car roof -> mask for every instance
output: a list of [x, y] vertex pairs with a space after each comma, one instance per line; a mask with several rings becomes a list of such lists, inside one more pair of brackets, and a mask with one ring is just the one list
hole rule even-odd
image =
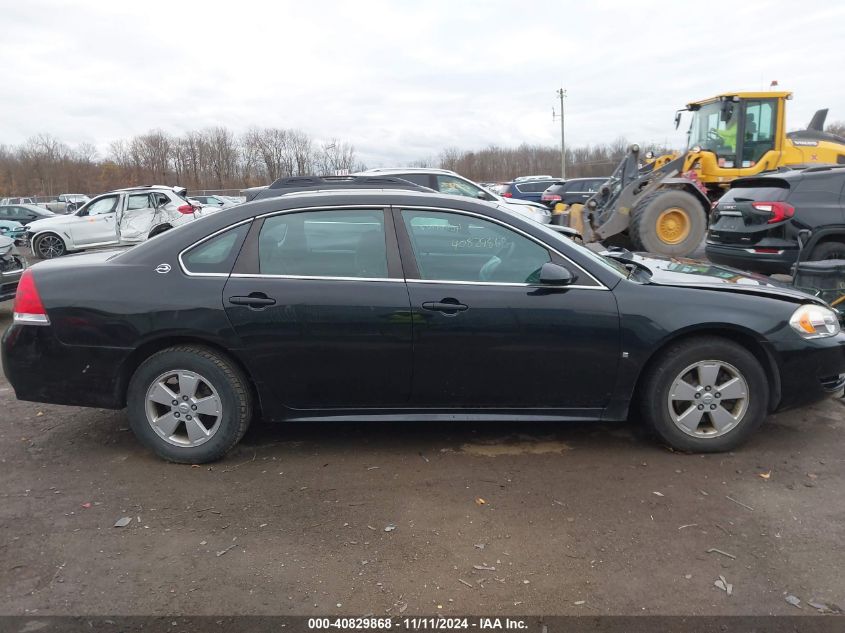
[[809, 177], [819, 177], [832, 174], [845, 176], [845, 165], [835, 165], [831, 164], [817, 165], [796, 165], [786, 166], [776, 170], [762, 172], [759, 174], [737, 179], [731, 183], [732, 187], [738, 184], [740, 185], [757, 180], [773, 179], [788, 180], [798, 180]]
[[99, 195], [101, 195], [137, 191], [164, 191], [174, 193], [174, 189], [172, 186], [160, 185], [141, 185], [137, 186], [123, 188], [112, 190]]
[[408, 173], [452, 175], [459, 176], [461, 175], [451, 170], [436, 168], [396, 167], [390, 168], [372, 168], [358, 173], [354, 175], [373, 174], [391, 174]]

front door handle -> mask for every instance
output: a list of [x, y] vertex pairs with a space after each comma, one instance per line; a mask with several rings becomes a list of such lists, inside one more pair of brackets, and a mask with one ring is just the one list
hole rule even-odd
[[260, 292], [254, 292], [247, 296], [233, 296], [228, 299], [229, 303], [235, 305], [242, 305], [247, 306], [253, 309], [262, 309], [267, 307], [276, 303], [275, 299], [269, 297], [265, 294]]
[[435, 301], [423, 302], [422, 305], [423, 309], [440, 312], [448, 314], [455, 314], [459, 312], [467, 310], [468, 306], [459, 302], [458, 300], [451, 298], [446, 298], [440, 301]]

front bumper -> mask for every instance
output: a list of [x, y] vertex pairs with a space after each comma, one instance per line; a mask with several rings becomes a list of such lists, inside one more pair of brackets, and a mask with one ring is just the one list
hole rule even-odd
[[781, 379], [781, 398], [776, 410], [788, 409], [817, 401], [841, 392], [845, 384], [845, 333], [841, 333], [835, 337], [808, 341], [806, 345], [796, 346], [787, 351], [781, 350], [779, 354], [779, 367]]
[[6, 301], [14, 298], [16, 294], [17, 288], [22, 274], [26, 268], [26, 263], [22, 256], [16, 255], [8, 255], [0, 259], [0, 301]]

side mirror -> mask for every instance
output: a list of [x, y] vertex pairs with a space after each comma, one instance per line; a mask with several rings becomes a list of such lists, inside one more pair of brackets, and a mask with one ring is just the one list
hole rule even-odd
[[552, 286], [566, 286], [571, 284], [575, 279], [571, 272], [566, 268], [555, 263], [547, 262], [541, 267], [539, 279], [541, 284]]
[[483, 200], [488, 200], [488, 196], [486, 192], [480, 189], [476, 195], [477, 198]]

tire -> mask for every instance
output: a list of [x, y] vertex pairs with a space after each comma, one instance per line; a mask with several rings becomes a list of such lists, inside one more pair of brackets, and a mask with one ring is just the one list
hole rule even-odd
[[[220, 459], [241, 440], [249, 425], [253, 413], [252, 397], [245, 374], [229, 359], [215, 350], [201, 346], [185, 345], [172, 347], [158, 352], [145, 360], [136, 370], [129, 383], [127, 395], [127, 410], [131, 429], [141, 443], [165, 460], [179, 463], [200, 464]], [[167, 387], [170, 391], [161, 391], [160, 386]]]
[[[646, 196], [632, 209], [629, 231], [634, 246], [638, 250], [669, 256], [688, 256], [700, 246], [706, 235], [707, 223], [707, 215], [699, 200], [688, 192], [675, 189], [662, 189]], [[658, 228], [658, 222], [665, 223], [663, 232], [672, 231], [676, 238], [669, 241], [668, 235], [663, 238]]]
[[55, 233], [46, 233], [37, 237], [33, 244], [33, 252], [38, 259], [50, 259], [62, 256], [67, 253], [67, 248], [63, 239]]
[[[651, 364], [640, 384], [639, 402], [642, 419], [659, 437], [673, 448], [683, 451], [704, 453], [730, 451], [745, 442], [762, 423], [767, 415], [769, 392], [767, 376], [759, 361], [745, 348], [731, 341], [717, 337], [699, 337], [680, 341], [671, 345]], [[734, 399], [724, 398], [719, 388], [727, 394], [739, 396]], [[741, 378], [739, 382], [727, 383], [737, 377]], [[715, 376], [715, 381], [708, 381], [708, 376]], [[700, 367], [704, 373], [705, 380], [699, 372]], [[715, 385], [706, 390], [708, 383]]]
[[829, 241], [818, 244], [812, 251], [809, 259], [813, 261], [840, 259], [845, 260], [845, 243], [837, 241]]

